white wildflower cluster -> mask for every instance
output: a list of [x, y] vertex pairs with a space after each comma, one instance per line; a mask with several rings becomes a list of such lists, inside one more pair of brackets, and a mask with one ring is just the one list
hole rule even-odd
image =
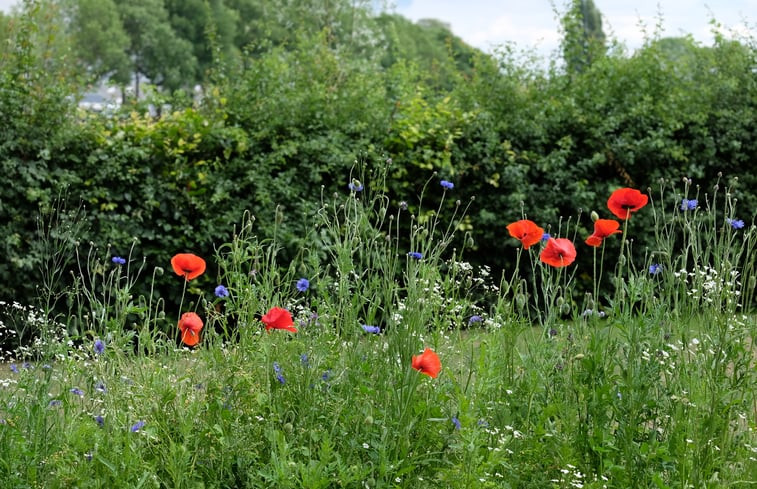
[[749, 459], [750, 461], [757, 462], [757, 446], [752, 446], [748, 444], [745, 444], [745, 447], [750, 454]]
[[668, 348], [660, 348], [651, 350], [648, 348], [644, 348], [641, 352], [641, 356], [644, 361], [657, 363], [665, 370], [668, 375], [672, 375], [676, 367], [675, 358], [683, 346], [682, 342], [678, 341], [677, 344], [669, 343], [665, 345]]
[[[46, 321], [43, 312], [31, 305], [24, 305], [16, 301], [9, 303], [0, 300], [0, 309], [1, 315], [5, 320], [0, 319], [0, 347], [3, 347], [0, 360], [9, 361], [15, 358], [30, 358], [39, 353], [57, 350], [59, 346], [70, 346], [65, 324]], [[30, 345], [21, 345], [20, 341], [28, 341], [31, 336], [35, 338]]]
[[478, 272], [474, 274], [474, 268], [469, 262], [450, 260], [448, 264], [453, 273], [456, 278], [454, 285], [461, 289], [466, 293], [474, 289], [486, 292], [496, 293], [500, 288], [491, 282], [491, 268], [487, 265], [483, 265], [478, 268]]
[[396, 303], [396, 310], [392, 314], [391, 318], [394, 324], [398, 325], [402, 323], [404, 319], [404, 315], [403, 314], [406, 309], [405, 303], [401, 300]]
[[[560, 479], [552, 479], [549, 481], [557, 484], [561, 487], [568, 487], [583, 488], [587, 480], [586, 475], [580, 472], [577, 467], [571, 464], [566, 464], [565, 468], [560, 469]], [[610, 480], [605, 476], [603, 475], [598, 478], [603, 482], [601, 487], [606, 489], [607, 485], [603, 483]], [[595, 475], [592, 482], [592, 487], [598, 487], [598, 479]]]
[[482, 426], [484, 432], [490, 435], [491, 439], [487, 447], [488, 450], [494, 452], [504, 452], [512, 456], [514, 452], [508, 448], [508, 445], [512, 443], [514, 439], [520, 439], [524, 437], [523, 433], [509, 425], [504, 426], [504, 430], [497, 427], [490, 426], [479, 421], [479, 425]]
[[690, 273], [685, 268], [673, 273], [674, 277], [688, 285], [687, 295], [696, 301], [709, 304], [714, 304], [731, 305], [741, 296], [741, 283], [739, 279], [739, 272], [736, 270], [732, 270], [723, 276], [715, 269], [709, 266], [702, 267], [695, 267]]
[[502, 328], [504, 321], [499, 317], [494, 318], [488, 317], [484, 319], [485, 328], [489, 330], [498, 330]]

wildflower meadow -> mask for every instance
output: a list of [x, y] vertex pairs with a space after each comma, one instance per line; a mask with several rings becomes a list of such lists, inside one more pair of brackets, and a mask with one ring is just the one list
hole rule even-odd
[[[50, 287], [37, 304], [2, 303], [5, 362], [0, 380], [0, 472], [3, 487], [506, 488], [754, 487], [757, 476], [757, 419], [754, 297], [757, 229], [732, 199], [730, 186], [692, 195], [693, 182], [661, 183], [658, 189], [617, 188], [607, 196], [607, 207], [557, 222], [544, 222], [524, 208], [520, 218], [498, 228], [500, 253], [514, 256], [517, 264], [496, 277], [489, 267], [467, 263], [468, 250], [449, 246], [474, 203], [456, 201], [454, 182], [432, 175], [414, 205], [422, 210], [424, 198], [433, 193], [441, 203], [437, 211], [412, 213], [382, 192], [387, 172], [373, 171], [359, 181], [347, 177], [343, 192], [321, 196], [309, 238], [320, 245], [302, 248], [293, 260], [281, 261], [277, 239], [259, 240], [254, 229], [261, 216], [242, 215], [230, 241], [216, 244], [214, 256], [199, 256], [191, 250], [176, 250], [170, 263], [151, 263], [138, 254], [138, 242], [129, 243], [129, 254], [113, 255], [108, 247], [78, 243], [75, 279], [62, 292]], [[163, 274], [171, 274], [182, 299], [175, 312], [157, 294], [135, 295], [132, 289]], [[633, 244], [638, 234], [654, 235], [653, 245], [638, 251]], [[654, 229], [636, 225], [642, 214], [653, 217]], [[591, 256], [590, 267], [580, 268], [576, 256]], [[67, 313], [45, 305], [66, 303]], [[70, 335], [68, 324], [77, 324], [80, 335]]]
[[[0, 488], [416, 489], [709, 488], [757, 489], [757, 256], [757, 36], [752, 22], [727, 27], [714, 17], [727, 6], [714, 6], [708, 38], [667, 29], [662, 6], [656, 19], [638, 19], [639, 46], [626, 46], [606, 21], [605, 0], [555, 0], [552, 55], [509, 43], [483, 50], [465, 43], [444, 20], [404, 18], [385, 0], [15, 0], [13, 9], [0, 11], [0, 337]], [[493, 8], [531, 9], [528, 3], [490, 2]]]

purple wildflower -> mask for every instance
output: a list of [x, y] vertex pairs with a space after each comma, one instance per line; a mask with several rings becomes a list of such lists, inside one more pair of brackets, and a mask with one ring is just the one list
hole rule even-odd
[[223, 285], [219, 285], [215, 288], [214, 293], [215, 295], [220, 298], [225, 298], [229, 296], [229, 292], [227, 288]]
[[694, 210], [697, 208], [698, 203], [697, 199], [693, 199], [689, 200], [684, 198], [681, 203], [680, 209], [681, 211]]
[[305, 292], [309, 289], [310, 285], [308, 279], [304, 278], [300, 278], [296, 283], [296, 289], [301, 292]]
[[726, 221], [734, 230], [743, 229], [745, 225], [744, 221], [739, 219], [733, 219], [727, 218]]
[[483, 319], [481, 316], [477, 315], [473, 315], [469, 318], [468, 323], [469, 326], [483, 321]]

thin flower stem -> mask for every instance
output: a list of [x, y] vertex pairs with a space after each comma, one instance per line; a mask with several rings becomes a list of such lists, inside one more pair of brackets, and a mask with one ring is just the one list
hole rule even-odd
[[[179, 307], [178, 314], [177, 324], [181, 319], [183, 304], [184, 299], [188, 280], [184, 277], [185, 278], [183, 286], [182, 294]], [[176, 328], [174, 332], [174, 336], [176, 342], [180, 339], [180, 334], [178, 328]]]

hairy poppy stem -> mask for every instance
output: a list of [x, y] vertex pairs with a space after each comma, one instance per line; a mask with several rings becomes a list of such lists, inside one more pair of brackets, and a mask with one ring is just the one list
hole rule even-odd
[[631, 211], [628, 208], [626, 218], [624, 221], [623, 229], [620, 246], [620, 253], [618, 263], [616, 267], [615, 280], [616, 278], [615, 289], [615, 303], [619, 305], [619, 291], [621, 290], [621, 286], [619, 282], [624, 264], [628, 260], [624, 260], [625, 246], [627, 231], [628, 222], [629, 220]]
[[[184, 279], [183, 287], [178, 314], [179, 320], [178, 318], [177, 324], [181, 319], [183, 304], [184, 299], [188, 280]], [[176, 327], [175, 334], [175, 340], [180, 340], [181, 336], [181, 331], [177, 328]]]

